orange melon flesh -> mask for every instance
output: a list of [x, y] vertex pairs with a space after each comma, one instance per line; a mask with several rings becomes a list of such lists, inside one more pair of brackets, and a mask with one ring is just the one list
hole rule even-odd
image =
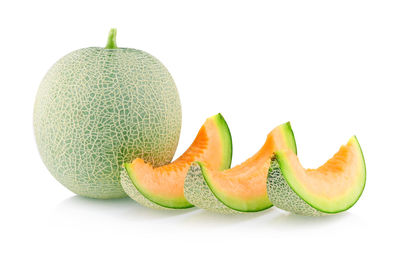
[[291, 150], [284, 150], [276, 152], [276, 157], [284, 177], [291, 188], [307, 203], [319, 211], [327, 213], [336, 213], [348, 209], [357, 201], [361, 194], [365, 185], [366, 173], [365, 163], [361, 148], [356, 137], [354, 135], [345, 146], [344, 144], [336, 154], [323, 165], [316, 169], [304, 169], [301, 165], [296, 155]]
[[173, 162], [163, 166], [154, 168], [149, 164], [139, 158], [130, 163], [124, 165], [132, 182], [137, 189], [148, 199], [164, 207], [173, 208], [186, 208], [194, 206], [184, 198], [184, 181], [187, 173], [192, 162], [199, 160], [204, 161], [214, 168], [222, 170], [230, 167], [232, 155], [232, 144], [229, 129], [222, 115], [220, 114], [208, 118], [199, 131], [195, 139], [186, 152]]
[[260, 150], [252, 157], [247, 160], [243, 163], [231, 169], [221, 171], [206, 163], [202, 162], [199, 163], [206, 181], [209, 187], [218, 199], [227, 206], [235, 210], [245, 212], [250, 212], [259, 211], [271, 207], [272, 205], [268, 198], [266, 186], [266, 181], [271, 158], [274, 152], [281, 149], [290, 149], [296, 153], [296, 145], [290, 123], [286, 123], [277, 127], [268, 134], [266, 142]]

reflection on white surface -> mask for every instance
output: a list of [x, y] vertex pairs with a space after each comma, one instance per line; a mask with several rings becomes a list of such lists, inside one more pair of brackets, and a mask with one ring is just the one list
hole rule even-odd
[[106, 200], [91, 199], [79, 196], [73, 196], [63, 201], [56, 206], [50, 220], [60, 221], [74, 224], [95, 220], [98, 224], [112, 220], [117, 220], [121, 223], [161, 223], [165, 226], [172, 223], [176, 226], [180, 226], [184, 228], [191, 227], [205, 228], [239, 226], [242, 224], [248, 224], [247, 229], [265, 227], [270, 229], [297, 228], [318, 228], [341, 223], [347, 220], [351, 220], [360, 222], [358, 218], [349, 212], [326, 216], [318, 217], [309, 217], [292, 214], [273, 207], [264, 211], [252, 213], [247, 213], [232, 215], [223, 215], [196, 208], [183, 209], [179, 210], [155, 210], [140, 205], [129, 198]]

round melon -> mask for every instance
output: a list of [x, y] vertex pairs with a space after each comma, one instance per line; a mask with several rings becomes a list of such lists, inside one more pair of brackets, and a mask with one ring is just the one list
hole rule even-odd
[[174, 81], [166, 68], [158, 59], [143, 51], [127, 48], [118, 48], [115, 41], [116, 29], [111, 29], [106, 48], [92, 47], [73, 51], [54, 64], [42, 80], [36, 98], [34, 109], [34, 129], [37, 144], [42, 160], [52, 175], [62, 184], [75, 193], [83, 196], [95, 198], [118, 198], [127, 196], [120, 183], [120, 172], [123, 171], [122, 165], [139, 157], [155, 166], [160, 166], [170, 162], [176, 150], [181, 128], [181, 108], [179, 96]]

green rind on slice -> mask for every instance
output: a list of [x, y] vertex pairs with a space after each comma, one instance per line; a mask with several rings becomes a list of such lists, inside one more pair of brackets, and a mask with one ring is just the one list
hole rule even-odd
[[200, 162], [197, 163], [200, 165], [202, 171], [202, 175], [207, 185], [207, 189], [209, 189], [216, 199], [217, 199], [223, 204], [233, 210], [239, 212], [256, 212], [260, 211], [265, 210], [273, 206], [272, 202], [267, 198], [261, 198], [257, 200], [250, 201], [246, 201], [239, 198], [232, 197], [221, 192], [218, 192], [218, 189], [214, 187], [210, 179], [210, 176], [204, 164]]
[[[200, 186], [196, 188], [191, 188], [190, 194], [188, 191], [189, 182], [185, 182], [185, 197], [193, 204], [198, 207], [221, 213], [228, 213], [227, 208], [231, 210], [232, 213], [256, 212], [265, 210], [273, 206], [272, 202], [267, 198], [260, 198], [256, 200], [247, 201], [242, 199], [230, 196], [218, 191], [217, 187], [214, 187], [210, 178], [206, 165], [201, 162], [196, 162], [197, 167], [200, 167], [201, 172], [197, 172], [196, 178], [192, 177]], [[290, 149], [295, 153], [297, 152], [296, 142], [290, 122], [288, 122], [279, 126], [281, 132], [287, 146]], [[194, 163], [192, 166], [192, 171], [194, 171]], [[187, 176], [185, 180], [189, 180]], [[194, 186], [192, 182], [190, 186]], [[201, 197], [201, 199], [195, 198], [197, 197]]]
[[[125, 163], [124, 165], [133, 186], [136, 188], [137, 192], [141, 194], [151, 202], [165, 208], [178, 209], [184, 209], [193, 207], [193, 205], [183, 198], [179, 199], [176, 198], [170, 199], [154, 194], [146, 190], [138, 185], [136, 179], [135, 174], [130, 167], [130, 163]], [[142, 204], [142, 200], [137, 201], [136, 193], [132, 193], [132, 197], [128, 192], [126, 192], [131, 198], [135, 200], [139, 203]], [[145, 203], [144, 205], [145, 207], [149, 204]]]
[[[359, 155], [360, 165], [359, 174], [357, 177], [358, 183], [356, 185], [356, 189], [347, 197], [343, 197], [333, 202], [333, 200], [322, 199], [307, 192], [297, 180], [291, 166], [284, 153], [280, 151], [276, 152], [271, 164], [267, 181], [267, 189], [269, 197], [273, 204], [279, 208], [301, 215], [312, 215], [333, 214], [345, 211], [352, 207], [358, 200], [361, 196], [365, 186], [366, 180], [366, 169], [364, 157], [359, 143], [355, 135], [348, 141], [357, 147]], [[295, 198], [298, 200], [291, 200]], [[308, 207], [304, 208], [306, 204]], [[275, 169], [272, 168], [274, 165]]]
[[[129, 162], [124, 164], [126, 171], [121, 177], [121, 183], [123, 188], [130, 198], [136, 201], [140, 204], [147, 207], [155, 209], [181, 209], [190, 208], [194, 206], [191, 202], [184, 198], [180, 199], [167, 199], [158, 195], [156, 195], [147, 191], [138, 184], [136, 180], [135, 174], [129, 166]], [[224, 170], [230, 168], [231, 163], [232, 159], [232, 140], [230, 131], [228, 126], [223, 116], [220, 113], [211, 117], [214, 122], [218, 130], [220, 136], [221, 144], [222, 142], [223, 159], [221, 163], [220, 170]]]
[[286, 141], [287, 147], [291, 150], [296, 154], [297, 154], [297, 146], [293, 131], [291, 126], [290, 122], [288, 122], [282, 125], [281, 124], [281, 128], [284, 134], [283, 134]]
[[134, 185], [130, 178], [125, 169], [122, 169], [120, 175], [121, 184], [126, 194], [140, 204], [146, 207], [154, 209], [170, 209], [165, 207], [164, 207], [151, 201], [145, 197], [144, 197], [142, 193], [140, 193]]
[[217, 115], [213, 116], [213, 118], [217, 126], [218, 130], [219, 131], [222, 144], [222, 149], [226, 155], [221, 165], [219, 170], [222, 170], [229, 169], [231, 165], [233, 150], [232, 139], [230, 130], [223, 116], [219, 113]]
[[213, 193], [210, 189], [204, 178], [203, 171], [200, 162], [194, 162], [191, 166], [188, 172], [185, 180], [184, 189], [184, 194], [187, 200], [196, 206], [203, 209], [223, 214], [237, 214], [241, 212], [239, 212], [232, 209], [223, 204]]
[[267, 181], [267, 186], [268, 196], [275, 206], [281, 209], [297, 214], [311, 216], [320, 216], [324, 214], [315, 209], [309, 205], [294, 192], [288, 184], [282, 173], [281, 168], [275, 156], [271, 161]]

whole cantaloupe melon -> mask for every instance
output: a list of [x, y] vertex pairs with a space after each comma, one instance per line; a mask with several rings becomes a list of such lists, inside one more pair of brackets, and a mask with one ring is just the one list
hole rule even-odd
[[34, 128], [37, 144], [41, 157], [51, 174], [61, 183], [76, 194], [94, 198], [117, 198], [127, 196], [120, 185], [120, 171], [123, 171], [122, 164], [139, 157], [154, 165], [159, 166], [170, 162], [175, 152], [179, 138], [181, 126], [181, 107], [178, 93], [171, 75], [161, 62], [146, 52], [127, 48], [117, 48], [115, 41], [116, 29], [111, 29], [108, 42], [105, 48], [92, 47], [74, 51], [62, 58], [48, 71], [40, 85], [36, 98], [34, 109]]

